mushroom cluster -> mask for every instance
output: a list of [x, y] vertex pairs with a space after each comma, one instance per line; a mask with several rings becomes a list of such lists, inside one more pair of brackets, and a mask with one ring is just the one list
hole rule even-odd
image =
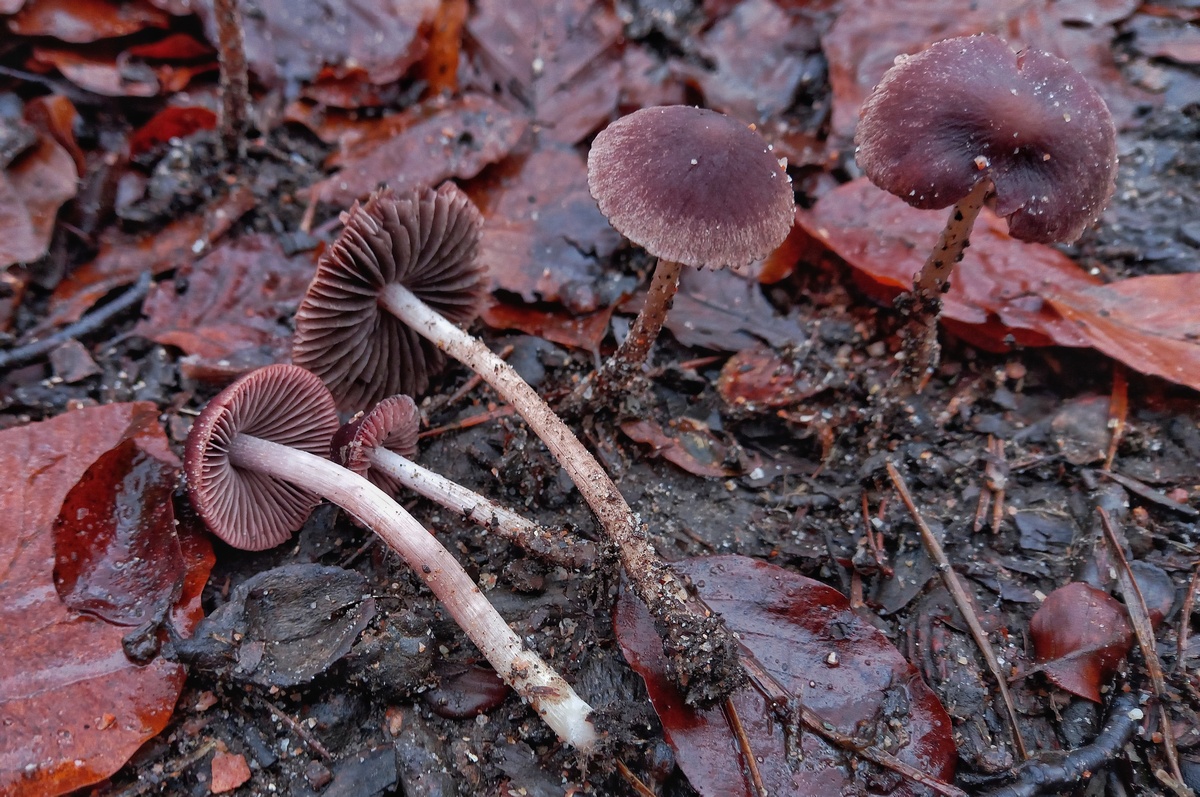
[[254, 550], [280, 543], [302, 524], [320, 498], [328, 499], [350, 512], [395, 550], [432, 591], [505, 682], [532, 705], [563, 741], [584, 752], [592, 752], [599, 737], [589, 717], [591, 708], [562, 677], [515, 634], [454, 557], [393, 499], [364, 477], [325, 458], [338, 425], [335, 400], [318, 377], [298, 366], [282, 364], [257, 369], [236, 381], [208, 403], [189, 433], [185, 459], [188, 488], [193, 504], [212, 532], [234, 545]]
[[988, 33], [939, 41], [918, 54], [900, 57], [864, 102], [855, 138], [857, 163], [875, 184], [920, 209], [937, 209], [954, 205], [948, 223], [920, 272], [914, 276], [914, 314], [924, 333], [912, 337], [922, 348], [906, 352], [907, 370], [920, 379], [937, 366], [936, 320], [954, 265], [962, 259], [973, 223], [985, 202], [1008, 221], [1010, 234], [1016, 239], [1045, 243], [1074, 241], [1097, 217], [1114, 191], [1116, 168], [1115, 126], [1105, 102], [1081, 74], [1060, 58], [1033, 49], [1016, 53], [1001, 39]]

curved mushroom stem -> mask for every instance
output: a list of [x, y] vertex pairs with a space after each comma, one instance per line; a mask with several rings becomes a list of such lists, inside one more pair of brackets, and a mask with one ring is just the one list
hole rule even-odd
[[604, 365], [581, 383], [562, 403], [559, 408], [566, 416], [579, 416], [592, 408], [606, 405], [611, 397], [627, 387], [635, 371], [642, 366], [661, 330], [678, 288], [682, 264], [659, 258], [642, 308], [632, 325], [628, 335]]
[[942, 307], [942, 297], [950, 288], [949, 280], [955, 265], [962, 260], [969, 241], [970, 232], [992, 188], [991, 179], [981, 179], [967, 195], [953, 206], [950, 216], [933, 249], [920, 270], [914, 277], [914, 286], [910, 301], [911, 324], [908, 333], [904, 338], [904, 360], [898, 375], [920, 392], [940, 361], [940, 347], [937, 340], [937, 320]]
[[596, 516], [609, 541], [616, 546], [622, 566], [636, 594], [646, 604], [664, 637], [664, 649], [671, 673], [693, 704], [708, 705], [722, 700], [745, 683], [746, 676], [740, 662], [738, 643], [718, 616], [706, 610], [651, 546], [646, 530], [600, 464], [561, 419], [509, 364], [495, 355], [481, 341], [469, 335], [418, 299], [412, 292], [395, 282], [384, 288], [379, 303], [442, 350], [474, 370], [525, 419], [569, 475]]
[[523, 644], [452, 555], [428, 531], [382, 491], [366, 479], [319, 456], [245, 434], [237, 434], [229, 443], [227, 455], [234, 466], [270, 475], [320, 495], [346, 509], [374, 531], [417, 573], [504, 680], [535, 709], [563, 741], [588, 754], [595, 751], [599, 735], [588, 717], [592, 709], [552, 667]]
[[399, 454], [378, 446], [369, 452], [368, 457], [372, 467], [391, 476], [409, 489], [437, 503], [462, 515], [475, 523], [508, 539], [517, 545], [548, 561], [575, 569], [590, 567], [594, 562], [596, 553], [593, 544], [574, 537], [558, 534], [477, 493], [415, 463]]

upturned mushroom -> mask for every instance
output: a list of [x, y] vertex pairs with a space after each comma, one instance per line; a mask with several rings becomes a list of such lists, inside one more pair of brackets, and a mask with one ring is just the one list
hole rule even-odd
[[[435, 191], [426, 189], [399, 195], [389, 190], [378, 191], [343, 215], [344, 227], [337, 240], [323, 253], [308, 291], [297, 312], [292, 360], [319, 375], [345, 409], [360, 409], [393, 394], [415, 392], [425, 381], [423, 374], [407, 375], [406, 370], [426, 367], [434, 353], [442, 351], [471, 368], [521, 415], [567, 472], [615, 549], [635, 593], [648, 607], [662, 634], [670, 671], [692, 701], [707, 705], [725, 698], [746, 681], [737, 642], [719, 617], [708, 611], [652, 547], [644, 527], [600, 464], [545, 401], [510, 365], [421, 298], [422, 293], [435, 296], [441, 305], [453, 308], [462, 324], [466, 309], [476, 307], [483, 280], [475, 260], [481, 217], [468, 198], [450, 183]], [[440, 291], [427, 294], [427, 286], [436, 283]], [[419, 346], [418, 335], [432, 346]]]
[[677, 289], [682, 266], [717, 268], [744, 265], [766, 256], [783, 242], [794, 222], [794, 194], [783, 162], [773, 154], [771, 146], [749, 126], [715, 111], [687, 106], [646, 107], [615, 121], [596, 136], [588, 156], [588, 186], [602, 213], [617, 231], [658, 259], [644, 304], [625, 339], [601, 369], [582, 383], [560, 407], [570, 415], [606, 403], [611, 395], [626, 388], [635, 371], [642, 366], [660, 332]]
[[185, 460], [188, 489], [194, 507], [214, 534], [236, 546], [256, 550], [280, 543], [299, 527], [321, 497], [347, 510], [375, 532], [410, 565], [493, 666], [499, 676], [537, 711], [562, 740], [584, 752], [594, 752], [598, 737], [589, 717], [591, 708], [552, 667], [522, 643], [453, 556], [410, 515], [370, 481], [324, 458], [338, 425], [335, 401], [318, 377], [294, 365], [273, 365], [251, 372], [222, 391], [201, 412], [188, 437]]
[[572, 568], [588, 568], [595, 560], [595, 546], [574, 536], [548, 529], [497, 503], [447, 478], [416, 463], [420, 413], [410, 396], [398, 395], [389, 397], [343, 426], [334, 434], [331, 445], [331, 458], [339, 464], [363, 476], [390, 495], [394, 495], [402, 488], [406, 488], [463, 516], [492, 533], [499, 535], [544, 560]]
[[910, 336], [905, 368], [913, 378], [924, 379], [937, 364], [936, 320], [954, 265], [961, 260], [974, 222], [985, 202], [1007, 219], [1010, 234], [1017, 239], [1045, 243], [1074, 241], [1097, 217], [1113, 193], [1116, 170], [1115, 124], [1102, 97], [1064, 60], [1038, 50], [1012, 51], [1002, 39], [988, 33], [939, 41], [918, 54], [900, 57], [864, 102], [855, 138], [857, 163], [875, 184], [922, 210], [954, 206], [938, 242], [914, 280], [913, 313], [919, 333]]

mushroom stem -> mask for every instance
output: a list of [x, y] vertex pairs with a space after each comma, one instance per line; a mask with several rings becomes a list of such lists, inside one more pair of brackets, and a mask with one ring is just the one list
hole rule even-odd
[[628, 335], [604, 365], [576, 388], [559, 408], [567, 416], [581, 415], [587, 408], [604, 406], [612, 395], [625, 389], [634, 373], [646, 360], [652, 346], [659, 334], [677, 291], [682, 267], [682, 263], [659, 258], [642, 308], [632, 325]]
[[590, 543], [571, 537], [556, 535], [548, 529], [477, 493], [392, 451], [379, 447], [371, 450], [367, 456], [373, 468], [389, 475], [414, 492], [460, 514], [480, 526], [497, 533], [521, 547], [551, 562], [575, 569], [590, 567], [595, 560], [595, 549]]
[[536, 653], [528, 649], [511, 629], [456, 560], [428, 531], [381, 490], [364, 478], [321, 457], [251, 435], [237, 434], [229, 442], [227, 452], [230, 463], [241, 469], [264, 473], [315, 493], [348, 510], [398, 552], [427, 585], [494, 668], [500, 677], [530, 704], [563, 741], [588, 754], [595, 751], [599, 735], [589, 719], [591, 707], [575, 693], [571, 686]]
[[955, 204], [935, 246], [914, 279], [910, 310], [911, 320], [908, 331], [903, 338], [903, 363], [897, 374], [898, 379], [909, 383], [918, 393], [940, 362], [940, 348], [937, 338], [937, 322], [942, 306], [942, 296], [949, 290], [951, 274], [956, 264], [962, 260], [974, 224], [992, 189], [992, 180], [982, 178], [966, 196]]
[[476, 372], [524, 418], [569, 475], [596, 516], [608, 539], [616, 546], [622, 566], [636, 594], [645, 603], [663, 633], [669, 668], [692, 702], [707, 704], [724, 699], [746, 680], [739, 659], [738, 644], [718, 616], [706, 611], [652, 547], [645, 529], [603, 468], [561, 419], [519, 374], [478, 340], [443, 317], [398, 283], [389, 283], [380, 294], [380, 304], [415, 331]]

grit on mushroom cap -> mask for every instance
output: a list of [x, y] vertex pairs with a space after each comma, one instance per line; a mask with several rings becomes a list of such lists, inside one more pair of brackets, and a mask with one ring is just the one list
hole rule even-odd
[[588, 185], [601, 210], [615, 229], [656, 257], [695, 267], [740, 266], [766, 256], [785, 239], [794, 221], [794, 197], [786, 171], [763, 138], [741, 122], [713, 111], [685, 106], [666, 106], [641, 109], [614, 122], [596, 136], [588, 157]]
[[343, 466], [365, 477], [386, 492], [395, 495], [403, 485], [400, 481], [379, 469], [372, 468], [369, 456], [370, 450], [381, 447], [412, 461], [417, 456], [420, 414], [413, 399], [406, 395], [395, 395], [382, 400], [370, 410], [344, 425], [334, 434], [331, 444], [331, 458]]
[[263, 550], [282, 543], [303, 524], [321, 498], [274, 477], [236, 467], [228, 460], [228, 446], [236, 435], [245, 434], [325, 457], [339, 421], [332, 396], [318, 377], [294, 365], [279, 364], [261, 368], [243, 376], [210, 401], [198, 417], [188, 437], [185, 458], [188, 490], [194, 507], [214, 534], [234, 547], [247, 550]]
[[947, 207], [965, 197], [980, 179], [990, 178], [994, 184], [995, 212], [1007, 217], [1012, 236], [1026, 241], [1073, 241], [1094, 221], [1113, 192], [1116, 172], [1115, 128], [1108, 108], [1094, 88], [1066, 61], [1034, 49], [1015, 54], [1001, 38], [987, 34], [943, 40], [914, 56], [902, 56], [865, 101], [856, 135], [857, 162], [873, 182], [916, 207], [926, 209]]
[[468, 323], [476, 316], [486, 288], [481, 270], [476, 263], [482, 217], [468, 197], [449, 182], [437, 190], [425, 189], [399, 195], [387, 188], [372, 194], [364, 204], [356, 203], [342, 218], [345, 226], [338, 238], [319, 259], [317, 272], [296, 315], [293, 361], [319, 375], [345, 410], [356, 410], [398, 393], [421, 394], [428, 386], [429, 376], [441, 368], [445, 355], [379, 305], [379, 295], [388, 284], [399, 283], [454, 323]]

